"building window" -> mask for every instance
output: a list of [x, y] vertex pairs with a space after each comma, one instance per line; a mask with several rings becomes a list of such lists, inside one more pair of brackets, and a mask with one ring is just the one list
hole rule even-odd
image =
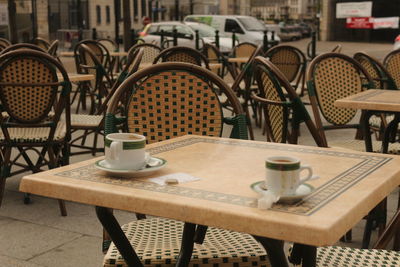
[[108, 25], [111, 21], [110, 8], [110, 6], [106, 6], [106, 22]]
[[142, 17], [147, 16], [146, 11], [146, 0], [141, 0], [141, 15]]
[[138, 0], [133, 0], [133, 17], [135, 21], [138, 21]]
[[101, 8], [98, 4], [96, 7], [96, 20], [97, 24], [101, 24]]

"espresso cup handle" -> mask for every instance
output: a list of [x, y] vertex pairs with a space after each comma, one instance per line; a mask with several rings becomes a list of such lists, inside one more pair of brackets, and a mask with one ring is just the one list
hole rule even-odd
[[110, 159], [113, 160], [118, 160], [119, 158], [120, 151], [122, 146], [122, 144], [121, 142], [113, 141], [112, 142], [110, 145]]
[[302, 172], [302, 170], [308, 170], [308, 175], [306, 177], [302, 178], [299, 179], [299, 185], [304, 183], [308, 180], [312, 178], [313, 176], [312, 168], [308, 165], [302, 165], [299, 170], [299, 172]]

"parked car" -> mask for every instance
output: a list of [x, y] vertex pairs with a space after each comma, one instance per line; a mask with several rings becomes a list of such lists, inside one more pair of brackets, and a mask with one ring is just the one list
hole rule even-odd
[[312, 30], [311, 26], [305, 23], [300, 23], [297, 25], [296, 26], [300, 27], [301, 31], [303, 37], [310, 37], [311, 35]]
[[293, 41], [298, 40], [302, 38], [302, 33], [299, 27], [291, 26], [282, 26], [280, 29], [280, 34], [279, 36], [282, 41]]
[[395, 49], [400, 49], [400, 34], [395, 38], [394, 45], [394, 49], [397, 50]]
[[[169, 22], [151, 23], [146, 26], [143, 31], [139, 33], [139, 37], [146, 42], [155, 44], [161, 46], [161, 30], [165, 31], [164, 32], [164, 36], [165, 40], [173, 40], [173, 30], [176, 29], [178, 38], [178, 45], [187, 46], [192, 48], [196, 48], [195, 31], [198, 30], [199, 32], [199, 37], [206, 43], [215, 44], [215, 29], [207, 25], [201, 23], [185, 22], [185, 23], [174, 21]], [[230, 37], [226, 37], [220, 34], [219, 43], [220, 51], [223, 53], [227, 53], [231, 51], [232, 47], [232, 41]], [[200, 42], [200, 46], [203, 44]]]
[[[207, 24], [217, 30], [222, 34], [229, 36], [234, 32], [240, 43], [241, 42], [250, 42], [259, 45], [263, 44], [264, 34], [265, 28], [264, 24], [255, 18], [250, 16], [223, 15], [189, 15], [184, 18], [184, 22], [198, 22]], [[269, 40], [271, 40], [271, 33], [268, 33]], [[280, 41], [279, 37], [274, 39], [278, 42]]]

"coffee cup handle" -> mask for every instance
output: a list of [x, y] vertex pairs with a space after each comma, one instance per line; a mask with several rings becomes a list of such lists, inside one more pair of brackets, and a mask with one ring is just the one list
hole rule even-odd
[[117, 160], [119, 159], [118, 155], [121, 153], [119, 153], [121, 149], [120, 149], [122, 145], [122, 143], [121, 142], [113, 141], [112, 142], [110, 145], [110, 159], [113, 160]]
[[299, 170], [300, 173], [303, 170], [308, 170], [308, 175], [306, 177], [302, 178], [300, 178], [299, 183], [299, 185], [304, 183], [313, 177], [313, 175], [312, 168], [308, 165], [302, 165]]

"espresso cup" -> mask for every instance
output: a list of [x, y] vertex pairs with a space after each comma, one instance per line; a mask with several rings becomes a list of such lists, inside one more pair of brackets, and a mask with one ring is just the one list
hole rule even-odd
[[110, 168], [116, 169], [137, 170], [143, 168], [146, 164], [146, 157], [145, 148], [146, 140], [145, 136], [137, 134], [131, 133], [114, 133], [108, 134], [105, 138], [105, 153], [106, 161]]
[[[284, 156], [274, 156], [266, 159], [266, 177], [265, 184], [266, 188], [277, 195], [282, 196], [288, 196], [296, 194], [296, 189], [302, 184], [311, 178], [312, 178], [312, 169], [307, 165], [301, 165], [299, 159], [294, 157]], [[308, 174], [307, 176], [300, 178], [300, 174], [303, 170], [307, 170]]]

